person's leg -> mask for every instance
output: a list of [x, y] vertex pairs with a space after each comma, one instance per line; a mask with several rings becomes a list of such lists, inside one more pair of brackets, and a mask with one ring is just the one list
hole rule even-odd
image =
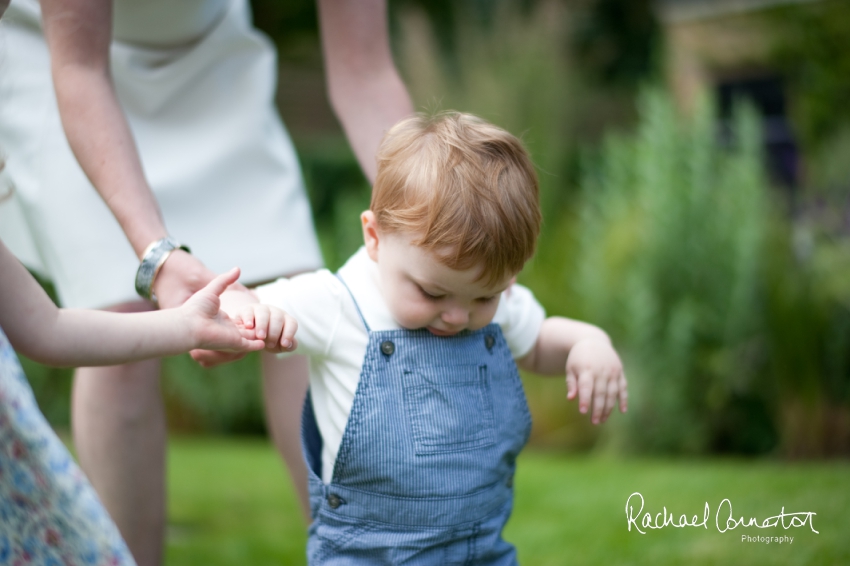
[[309, 380], [308, 373], [308, 359], [304, 356], [290, 356], [280, 359], [271, 354], [263, 353], [262, 357], [263, 373], [263, 388], [267, 425], [273, 441], [285, 462], [297, 493], [305, 519], [310, 522], [310, 512], [307, 482], [307, 471], [301, 448], [301, 414]]
[[[74, 439], [80, 464], [120, 531], [139, 566], [158, 566], [162, 560], [166, 514], [165, 493], [165, 460], [166, 432], [165, 413], [159, 385], [160, 360], [150, 360], [121, 366], [77, 369], [72, 398], [72, 419]], [[131, 303], [108, 309], [123, 312], [146, 310], [150, 307], [143, 303]]]

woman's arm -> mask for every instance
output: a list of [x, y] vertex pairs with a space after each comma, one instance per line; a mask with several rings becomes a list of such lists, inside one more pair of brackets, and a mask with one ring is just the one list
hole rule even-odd
[[[146, 179], [130, 128], [116, 95], [110, 73], [109, 48], [111, 40], [112, 0], [41, 0], [44, 31], [51, 57], [51, 69], [61, 120], [71, 148], [82, 168], [117, 220], [139, 258], [149, 244], [168, 235], [159, 207]], [[208, 270], [196, 259], [182, 251], [174, 251], [157, 277], [155, 291], [161, 305], [165, 307], [177, 306], [211, 280], [214, 274]]]
[[374, 182], [377, 170], [375, 155], [383, 135], [392, 125], [413, 112], [412, 102], [394, 64], [390, 48], [386, 0], [319, 0], [319, 14], [329, 98], [363, 170], [370, 182]]
[[128, 123], [116, 96], [110, 74], [109, 49], [111, 38], [112, 0], [43, 0], [41, 4], [44, 30], [51, 57], [51, 69], [61, 119], [69, 144], [83, 170], [115, 216], [139, 257], [148, 244], [168, 235], [160, 212], [146, 179]]
[[240, 330], [219, 308], [219, 295], [239, 277], [236, 269], [217, 278], [178, 309], [142, 313], [124, 314], [82, 309], [58, 309], [39, 285], [4, 245], [0, 241], [0, 324], [13, 346], [24, 355], [42, 363], [55, 366], [79, 366], [110, 365], [182, 353], [194, 348], [211, 348], [247, 351], [264, 349], [265, 343], [261, 340], [254, 340], [254, 330]]

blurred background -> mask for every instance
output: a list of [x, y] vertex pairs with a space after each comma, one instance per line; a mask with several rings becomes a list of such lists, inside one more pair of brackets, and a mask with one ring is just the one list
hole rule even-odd
[[[594, 428], [566, 399], [563, 379], [523, 377], [534, 420], [527, 476], [518, 484], [517, 513], [509, 528], [526, 563], [711, 563], [732, 558], [735, 563], [850, 563], [850, 545], [829, 536], [850, 530], [847, 458], [850, 454], [850, 1], [829, 0], [389, 0], [396, 62], [420, 111], [452, 109], [475, 113], [523, 138], [539, 171], [544, 224], [537, 254], [519, 278], [535, 292], [549, 313], [587, 320], [606, 328], [622, 355], [630, 385], [630, 411]], [[303, 530], [279, 465], [266, 443], [257, 358], [203, 372], [187, 356], [167, 360], [163, 384], [173, 434], [169, 564], [289, 563], [303, 559]], [[298, 149], [327, 266], [336, 270], [361, 244], [358, 214], [368, 207], [370, 190], [327, 102], [314, 0], [252, 0], [255, 20], [279, 48], [278, 107]], [[657, 490], [656, 508], [681, 498], [686, 512], [701, 512], [704, 500], [753, 496], [749, 512], [765, 517], [794, 501], [823, 515], [822, 534], [780, 553], [778, 548], [752, 550], [719, 534], [651, 533], [637, 542], [620, 515], [627, 496], [642, 485], [645, 493]], [[236, 540], [237, 522], [208, 524], [211, 516], [233, 514], [233, 504], [207, 499], [231, 490], [239, 501], [241, 470], [198, 484], [198, 470], [227, 470], [225, 463], [257, 457], [269, 471], [268, 487], [288, 510], [245, 511], [259, 522]], [[70, 373], [24, 362], [44, 412], [57, 428], [68, 428]], [[587, 529], [555, 528], [592, 513]]]

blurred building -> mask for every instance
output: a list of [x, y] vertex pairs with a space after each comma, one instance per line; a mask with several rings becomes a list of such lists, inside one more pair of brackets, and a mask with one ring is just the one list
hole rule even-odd
[[691, 108], [701, 92], [714, 93], [722, 119], [729, 119], [735, 100], [748, 100], [763, 116], [767, 166], [775, 183], [793, 189], [799, 182], [798, 146], [789, 122], [787, 93], [781, 73], [772, 65], [772, 56], [782, 38], [777, 28], [766, 15], [770, 9], [784, 5], [811, 3], [818, 0], [659, 0], [656, 5], [658, 17], [662, 24], [666, 50], [666, 74], [669, 85], [680, 106], [686, 109]]

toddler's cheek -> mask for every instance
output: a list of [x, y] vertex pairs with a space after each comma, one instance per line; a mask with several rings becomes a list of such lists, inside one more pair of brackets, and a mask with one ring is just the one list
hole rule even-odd
[[496, 313], [497, 308], [492, 307], [475, 314], [470, 322], [469, 330], [477, 330], [486, 326], [492, 322]]
[[410, 316], [410, 314], [406, 312], [406, 316], [396, 316], [395, 318], [401, 327], [412, 330], [419, 329], [425, 327], [429, 325], [431, 321], [421, 318], [423, 317]]
[[429, 325], [433, 320], [431, 313], [423, 309], [416, 308], [416, 306], [411, 304], [402, 304], [395, 307], [392, 313], [394, 318], [403, 328], [412, 329], [418, 329]]

